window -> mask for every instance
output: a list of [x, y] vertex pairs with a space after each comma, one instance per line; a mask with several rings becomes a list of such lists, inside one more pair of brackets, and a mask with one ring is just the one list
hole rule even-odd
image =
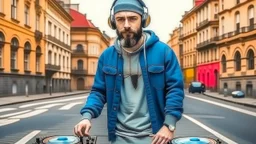
[[52, 23], [50, 22], [48, 22], [48, 35], [49, 35], [53, 34], [51, 32], [52, 27]]
[[225, 73], [226, 71], [226, 57], [227, 56], [223, 55], [221, 60], [222, 68], [222, 72]]
[[218, 12], [218, 4], [216, 4], [214, 5], [215, 13], [216, 15]]
[[221, 20], [222, 24], [222, 35], [226, 34], [225, 33], [225, 28], [224, 24], [225, 20], [223, 16]]
[[3, 66], [3, 43], [5, 42], [5, 38], [2, 32], [0, 32], [0, 68], [4, 67]]
[[234, 57], [235, 61], [235, 67], [236, 71], [240, 71], [241, 69], [241, 56], [240, 52], [237, 51], [235, 54], [235, 59]]
[[62, 35], [63, 41], [62, 41], [64, 44], [65, 40], [65, 32], [63, 30], [63, 37]]
[[240, 30], [240, 13], [238, 12], [237, 11], [235, 15], [236, 23], [236, 34], [238, 34]]
[[25, 6], [25, 12], [24, 10], [25, 16], [25, 25], [29, 25], [29, 8], [26, 4]]
[[52, 52], [50, 50], [48, 53], [48, 64], [52, 64]]
[[249, 26], [249, 30], [253, 30], [254, 28], [254, 6], [252, 5], [250, 6], [249, 7], [248, 12]]
[[78, 44], [76, 48], [77, 51], [83, 51], [83, 45], [79, 44]]
[[66, 40], [66, 44], [69, 45], [69, 35], [67, 33], [67, 35], [66, 38], [67, 36]]
[[59, 54], [59, 66], [61, 66], [61, 54]]
[[36, 30], [40, 30], [40, 15], [38, 13], [36, 16]]
[[29, 42], [27, 42], [25, 43], [24, 54], [24, 70], [29, 70], [29, 60], [30, 54], [31, 46]]
[[69, 58], [67, 56], [67, 70], [69, 70]]
[[78, 70], [83, 70], [83, 60], [78, 60], [77, 64]]
[[247, 57], [247, 61], [249, 71], [250, 70], [254, 69], [254, 54], [253, 50], [250, 49], [248, 52]]
[[57, 54], [55, 52], [54, 57], [54, 65], [57, 65]]
[[59, 40], [61, 40], [61, 29], [59, 27], [59, 31], [58, 36]]
[[12, 38], [11, 43], [11, 69], [16, 69], [17, 67], [17, 52], [19, 45], [19, 43], [17, 39], [16, 38]]
[[0, 67], [1, 69], [3, 67], [2, 63], [3, 59], [2, 54], [3, 56], [3, 50], [4, 49], [0, 48]]
[[63, 71], [65, 68], [65, 56], [63, 56]]
[[57, 37], [57, 27], [58, 26], [54, 25], [54, 37]]
[[11, 0], [11, 18], [16, 19], [17, 19], [17, 0]]
[[224, 10], [224, 0], [222, 0], [222, 10]]
[[42, 56], [41, 52], [41, 48], [38, 46], [36, 49], [36, 72], [40, 72], [40, 64], [41, 54]]

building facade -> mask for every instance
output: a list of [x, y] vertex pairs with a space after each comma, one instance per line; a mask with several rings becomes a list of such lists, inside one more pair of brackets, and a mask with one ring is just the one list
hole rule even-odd
[[178, 60], [180, 65], [181, 65], [181, 60], [180, 58], [182, 54], [181, 55], [182, 49], [180, 47], [180, 36], [181, 28], [179, 27], [180, 28], [175, 28], [171, 34], [170, 35], [170, 40], [168, 40], [167, 44], [172, 48]]
[[190, 11], [185, 13], [185, 14], [182, 18], [181, 22], [183, 26], [182, 29], [182, 33], [180, 37], [181, 42], [182, 40], [183, 46], [183, 71], [185, 88], [187, 88], [190, 82], [196, 80], [196, 43], [197, 39], [196, 26], [196, 14], [194, 10], [197, 7], [193, 7]]
[[235, 90], [240, 90], [244, 91], [247, 97], [251, 97], [256, 98], [256, 71], [255, 64], [256, 42], [256, 25], [255, 20], [256, 10], [255, 12], [256, 0], [245, 0], [235, 1], [220, 0], [219, 3], [220, 4], [219, 21], [219, 41], [217, 42], [220, 52], [220, 87], [220, 93], [223, 93], [223, 89], [227, 89], [229, 93]]
[[46, 76], [45, 79], [44, 92], [50, 93], [55, 92], [59, 92], [70, 91], [71, 75], [71, 60], [70, 31], [71, 23], [73, 19], [65, 9], [60, 5], [58, 1], [54, 0], [46, 0], [45, 7], [46, 8], [45, 13], [45, 68], [45, 72]]
[[109, 44], [110, 38], [109, 40], [105, 33], [101, 33], [99, 29], [98, 28], [94, 26], [92, 22], [86, 18], [86, 15], [84, 15], [78, 12], [78, 10], [72, 9], [70, 9], [70, 13], [74, 20], [72, 23], [71, 27], [71, 31], [72, 55], [71, 59], [72, 67], [71, 66], [72, 72], [71, 89], [74, 90], [79, 90], [90, 89], [92, 86], [94, 82], [94, 77], [96, 73], [98, 61], [99, 57], [103, 51], [104, 50], [109, 46]]
[[219, 26], [218, 11], [219, 5], [219, 1], [217, 0], [205, 0], [204, 2], [197, 6], [195, 10], [197, 17], [197, 23], [196, 27], [197, 33], [197, 47], [196, 45], [197, 53], [197, 68], [196, 72], [197, 76], [197, 81], [203, 82], [207, 88], [213, 91], [218, 91], [219, 69], [219, 55], [218, 48], [216, 44], [218, 40]]
[[43, 39], [44, 31], [44, 18], [43, 14], [44, 6], [44, 1], [34, 0], [36, 1], [28, 0], [0, 0], [0, 96], [17, 95], [28, 95], [32, 94], [43, 93], [44, 79], [45, 74], [44, 55], [44, 51], [45, 43]]

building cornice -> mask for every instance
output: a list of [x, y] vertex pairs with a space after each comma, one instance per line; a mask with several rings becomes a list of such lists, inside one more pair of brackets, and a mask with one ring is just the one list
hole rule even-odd
[[55, 10], [64, 18], [69, 22], [71, 23], [73, 20], [73, 19], [69, 13], [55, 0], [48, 0], [49, 5], [53, 7], [54, 9]]

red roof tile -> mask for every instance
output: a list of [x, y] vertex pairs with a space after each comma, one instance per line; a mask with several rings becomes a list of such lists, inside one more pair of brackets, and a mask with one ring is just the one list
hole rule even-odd
[[70, 9], [70, 14], [74, 20], [72, 21], [71, 26], [72, 27], [90, 27], [95, 28], [95, 27], [88, 19], [87, 21], [86, 15], [84, 15], [77, 11], [72, 9]]

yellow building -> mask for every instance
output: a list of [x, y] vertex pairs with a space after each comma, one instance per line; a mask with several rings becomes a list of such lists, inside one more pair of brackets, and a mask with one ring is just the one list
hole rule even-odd
[[219, 41], [217, 44], [220, 50], [220, 61], [221, 65], [220, 70], [220, 88], [222, 93], [224, 88], [228, 88], [227, 89], [229, 93], [235, 90], [240, 90], [244, 91], [247, 97], [251, 97], [256, 98], [256, 69], [255, 64], [256, 42], [256, 25], [255, 21], [256, 9], [255, 11], [256, 1], [254, 0], [243, 0], [237, 1], [219, 0], [220, 7], [219, 18], [219, 28], [220, 32]]
[[196, 58], [197, 60], [196, 53], [197, 36], [196, 27], [196, 21], [197, 19], [195, 11], [196, 6], [194, 6], [189, 12], [185, 12], [185, 15], [183, 15], [181, 22], [183, 26], [181, 31], [180, 40], [182, 41], [183, 47], [183, 56], [182, 54], [183, 60], [183, 70], [185, 87], [187, 88], [190, 82], [196, 80]]
[[72, 23], [71, 28], [71, 34], [72, 52], [71, 67], [72, 71], [71, 90], [79, 90], [90, 89], [92, 86], [94, 81], [94, 77], [96, 72], [98, 61], [99, 56], [100, 56], [104, 49], [106, 49], [109, 45], [110, 38], [103, 32], [102, 34], [99, 29], [93, 25], [91, 21], [86, 19], [86, 15], [84, 15], [78, 12], [78, 10], [72, 9], [70, 9], [70, 13], [74, 20]]
[[170, 40], [168, 40], [167, 44], [171, 47], [176, 55], [176, 56], [178, 59], [180, 66], [181, 64], [181, 56], [182, 48], [181, 50], [182, 46], [180, 40], [180, 36], [181, 28], [175, 28], [171, 34], [170, 35]]
[[43, 39], [44, 31], [44, 17], [43, 13], [44, 7], [44, 1], [34, 0], [36, 1], [28, 0], [0, 0], [0, 80], [0, 96], [15, 95], [26, 95], [39, 93], [43, 93], [44, 78], [45, 74], [44, 55], [44, 51], [45, 44]]

